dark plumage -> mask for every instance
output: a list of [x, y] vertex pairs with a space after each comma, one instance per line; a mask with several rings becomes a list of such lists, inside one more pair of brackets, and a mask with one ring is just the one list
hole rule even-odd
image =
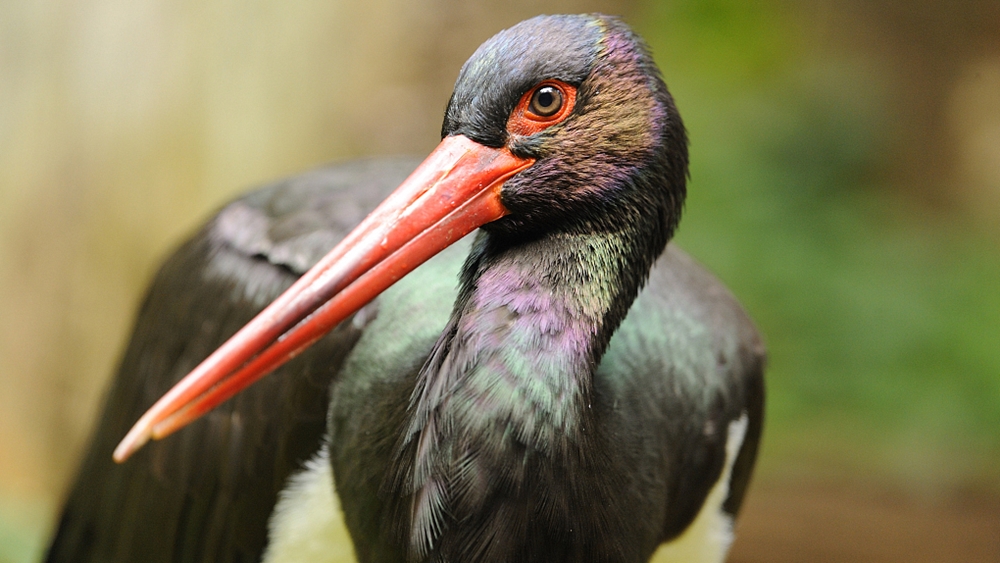
[[[315, 390], [329, 385], [328, 444], [338, 494], [360, 561], [644, 561], [660, 543], [678, 537], [698, 515], [711, 488], [732, 468], [723, 510], [735, 516], [749, 479], [761, 430], [763, 347], [750, 321], [724, 287], [677, 249], [665, 248], [679, 220], [686, 190], [687, 144], [681, 118], [645, 46], [619, 19], [590, 15], [538, 17], [503, 31], [482, 45], [463, 67], [445, 114], [442, 137], [466, 137], [491, 154], [505, 152], [529, 164], [505, 181], [497, 194], [506, 214], [420, 267], [285, 367], [176, 437], [155, 444], [119, 468], [110, 464], [112, 445], [150, 402], [336, 242], [410, 169], [400, 164], [364, 163], [323, 170], [259, 191], [229, 206], [164, 266], [146, 301], [94, 443], [66, 509], [48, 560], [235, 561], [259, 558], [268, 509], [292, 469], [320, 447], [324, 407]], [[522, 121], [522, 105], [546, 81], [557, 85], [572, 111], [551, 120]], [[116, 510], [128, 525], [103, 528]], [[727, 459], [727, 438], [741, 448]], [[233, 502], [246, 509], [229, 520]], [[154, 532], [139, 524], [164, 520]]]

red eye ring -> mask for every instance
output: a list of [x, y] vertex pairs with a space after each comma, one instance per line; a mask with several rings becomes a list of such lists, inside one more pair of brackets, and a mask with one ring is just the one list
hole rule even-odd
[[[566, 119], [572, 111], [575, 104], [577, 88], [558, 80], [545, 80], [534, 86], [523, 95], [507, 121], [507, 131], [513, 135], [532, 135]], [[543, 90], [552, 89], [556, 91], [556, 101], [561, 97], [561, 106], [548, 115], [542, 115], [533, 110], [533, 102], [537, 94], [547, 94]]]

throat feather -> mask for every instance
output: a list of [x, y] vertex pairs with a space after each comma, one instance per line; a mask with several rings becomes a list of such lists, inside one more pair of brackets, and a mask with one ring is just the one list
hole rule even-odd
[[488, 252], [482, 234], [466, 266], [467, 277], [448, 327], [419, 374], [410, 407], [410, 420], [399, 455], [400, 467], [410, 468], [397, 488], [409, 498], [410, 527], [408, 541], [412, 556], [420, 560], [437, 550], [450, 522], [467, 521], [488, 510], [491, 501], [524, 494], [536, 485], [529, 480], [540, 478], [526, 469], [533, 463], [564, 465], [580, 456], [587, 434], [592, 374], [618, 321], [614, 316], [622, 299], [631, 300], [638, 288], [621, 287], [610, 282], [624, 278], [615, 266], [625, 263], [594, 252], [593, 239], [566, 235], [526, 244], [506, 252]]

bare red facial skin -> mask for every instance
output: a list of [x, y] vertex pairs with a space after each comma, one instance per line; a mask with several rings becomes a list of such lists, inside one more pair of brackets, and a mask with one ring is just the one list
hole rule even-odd
[[[556, 80], [545, 80], [529, 90], [522, 97], [508, 119], [507, 130], [513, 135], [525, 136], [532, 135], [563, 121], [571, 114], [575, 105], [577, 90], [576, 88], [564, 82]], [[531, 102], [534, 94], [542, 88], [547, 87], [552, 87], [559, 91], [562, 97], [562, 106], [552, 115], [544, 116], [532, 111]]]

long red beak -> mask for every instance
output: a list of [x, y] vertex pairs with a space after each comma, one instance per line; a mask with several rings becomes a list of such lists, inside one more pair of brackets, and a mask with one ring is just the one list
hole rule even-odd
[[277, 299], [171, 389], [140, 418], [114, 451], [114, 461], [122, 462], [151, 439], [161, 439], [188, 424], [297, 355], [413, 269], [481, 225], [499, 219], [507, 213], [500, 200], [500, 188], [506, 180], [535, 162], [515, 156], [507, 150], [486, 147], [460, 135], [445, 138], [420, 166], [346, 238]]

